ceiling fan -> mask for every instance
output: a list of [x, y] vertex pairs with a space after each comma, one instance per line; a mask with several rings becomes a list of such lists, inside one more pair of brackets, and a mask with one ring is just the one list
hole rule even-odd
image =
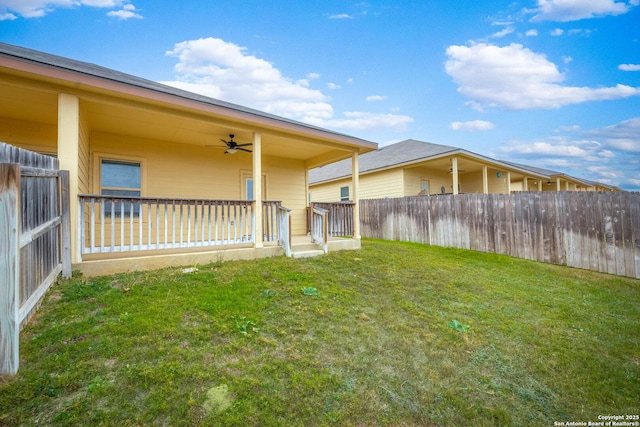
[[221, 141], [225, 143], [227, 147], [224, 153], [227, 154], [233, 154], [239, 151], [243, 151], [251, 153], [253, 151], [242, 147], [251, 146], [253, 143], [247, 143], [239, 144], [233, 140], [235, 134], [229, 134], [229, 140], [221, 139]]
[[[458, 173], [466, 173], [466, 170], [458, 169]], [[452, 172], [453, 174], [453, 168], [450, 168], [448, 172], [451, 174]]]

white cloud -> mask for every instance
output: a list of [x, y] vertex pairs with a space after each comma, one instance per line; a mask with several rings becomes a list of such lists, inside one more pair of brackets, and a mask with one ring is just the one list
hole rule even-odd
[[640, 117], [626, 120], [614, 125], [588, 131], [586, 134], [591, 137], [602, 139], [608, 148], [618, 151], [626, 152], [629, 154], [636, 153], [640, 153]]
[[459, 122], [461, 121], [452, 122], [449, 127], [453, 130], [459, 130], [466, 131], [470, 132], [479, 131], [491, 130], [495, 128], [495, 126], [492, 122], [480, 120], [472, 120], [474, 121]]
[[618, 84], [613, 87], [601, 87], [597, 88], [562, 86], [565, 77], [556, 66], [543, 55], [515, 43], [503, 47], [484, 43], [467, 46], [450, 45], [446, 51], [448, 58], [445, 64], [445, 70], [458, 85], [458, 92], [472, 101], [468, 104], [480, 110], [486, 107], [502, 107], [508, 109], [553, 109], [568, 105], [591, 101], [610, 100], [640, 95], [640, 88]]
[[538, 31], [535, 29], [530, 29], [525, 32], [525, 36], [529, 37], [533, 37], [538, 36]]
[[633, 7], [638, 5], [637, 0], [622, 1], [608, 0], [537, 0], [538, 7], [532, 11], [537, 14], [531, 18], [531, 22], [538, 22], [547, 20], [551, 21], [564, 22], [576, 21], [582, 19], [600, 17], [610, 15], [618, 15], [626, 13]]
[[117, 11], [111, 11], [107, 13], [108, 16], [117, 18], [121, 20], [134, 19], [140, 19], [144, 18], [139, 14], [135, 12], [137, 10], [133, 4], [124, 5], [122, 9]]
[[414, 121], [411, 117], [401, 115], [387, 114], [379, 114], [364, 112], [346, 112], [343, 114], [344, 118], [332, 119], [316, 119], [306, 120], [309, 124], [326, 127], [351, 131], [376, 130], [392, 130], [400, 132], [406, 130], [408, 124]]
[[555, 132], [575, 132], [580, 130], [582, 128], [578, 125], [571, 125], [569, 126], [561, 126], [558, 128], [553, 131]]
[[330, 15], [329, 18], [332, 19], [353, 19], [353, 16], [344, 13], [342, 14], [338, 14]]
[[549, 141], [523, 142], [514, 143], [508, 146], [504, 146], [498, 149], [499, 152], [506, 153], [529, 154], [534, 154], [539, 157], [546, 156], [577, 157], [584, 157], [588, 156], [589, 152], [583, 148], [577, 143], [568, 143], [564, 141], [556, 139], [550, 139]]
[[366, 99], [367, 102], [378, 101], [382, 101], [387, 99], [387, 97], [386, 96], [376, 95], [370, 95], [372, 96], [367, 96]]
[[569, 35], [581, 35], [587, 37], [591, 35], [592, 31], [593, 30], [585, 29], [570, 29], [568, 32]]
[[513, 33], [516, 30], [512, 27], [507, 27], [502, 30], [492, 34], [491, 37], [494, 38], [501, 38], [508, 35]]
[[[352, 130], [381, 129], [404, 130], [413, 119], [407, 116], [388, 114], [375, 114], [364, 112], [345, 112], [343, 118], [334, 118], [334, 110], [329, 102], [330, 98], [318, 90], [310, 88], [310, 82], [306, 79], [295, 81], [284, 76], [269, 62], [247, 53], [247, 48], [216, 38], [206, 38], [178, 43], [165, 54], [179, 58], [174, 68], [176, 74], [175, 80], [162, 83], [207, 96], [246, 106], [270, 113], [319, 126]], [[307, 78], [315, 78], [315, 73], [309, 73]]]
[[559, 28], [556, 28], [550, 32], [550, 35], [555, 37], [560, 36], [564, 33], [564, 30], [563, 30]]
[[81, 6], [104, 8], [117, 8], [123, 6], [121, 10], [108, 12], [108, 15], [122, 19], [137, 18], [142, 17], [135, 13], [135, 8], [124, 0], [0, 0], [0, 13], [3, 9], [5, 12], [0, 14], [0, 20], [16, 19], [18, 15], [24, 18], [37, 18], [42, 17], [58, 8], [69, 8]]
[[570, 56], [564, 56], [562, 57], [563, 63], [567, 64], [573, 61], [573, 58]]
[[[640, 116], [613, 125], [582, 132], [578, 137], [583, 139], [573, 139], [567, 136], [554, 136], [534, 141], [512, 141], [497, 149], [494, 155], [521, 163], [559, 171], [573, 176], [620, 186], [627, 189], [639, 190], [640, 171]], [[567, 126], [555, 130], [580, 131], [579, 127]]]
[[337, 84], [333, 83], [327, 83], [327, 87], [332, 90], [336, 90], [341, 88], [341, 86]]
[[318, 73], [309, 73], [305, 76], [309, 79], [318, 79], [320, 78], [320, 74]]
[[617, 68], [623, 71], [640, 71], [640, 64], [620, 64]]

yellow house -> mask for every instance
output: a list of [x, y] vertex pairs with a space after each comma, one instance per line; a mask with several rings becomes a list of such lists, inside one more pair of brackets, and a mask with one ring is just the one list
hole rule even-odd
[[[377, 149], [374, 143], [185, 91], [95, 65], [14, 46], [0, 43], [0, 141], [22, 148], [59, 157], [60, 168], [70, 172], [72, 264], [87, 274], [105, 274], [118, 271], [200, 263], [223, 259], [260, 257], [292, 252], [291, 242], [307, 233], [308, 173], [310, 169], [345, 159], [357, 172], [358, 155]], [[339, 248], [359, 248], [358, 222], [354, 221], [351, 239], [341, 239]], [[305, 237], [310, 243], [312, 239], [325, 250], [333, 248], [325, 235]], [[357, 191], [357, 173], [351, 184]]]
[[[390, 198], [423, 195], [474, 193], [494, 194], [499, 193], [508, 194], [515, 191], [592, 191], [597, 188], [602, 189], [602, 185], [579, 179], [557, 172], [489, 158], [460, 148], [409, 139], [384, 147], [376, 151], [362, 155], [359, 160], [359, 184], [358, 195], [359, 199]], [[341, 161], [310, 170], [310, 198], [312, 202], [330, 202], [354, 200], [349, 162]]]

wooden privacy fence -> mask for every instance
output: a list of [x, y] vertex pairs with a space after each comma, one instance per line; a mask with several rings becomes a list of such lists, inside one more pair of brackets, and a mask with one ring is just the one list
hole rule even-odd
[[405, 198], [360, 200], [361, 234], [365, 237], [416, 242], [439, 246], [447, 246], [509, 255], [515, 257], [603, 272], [616, 275], [640, 278], [640, 193], [621, 192], [607, 193], [585, 192], [519, 192], [510, 194], [470, 194], [450, 196], [409, 197]]
[[40, 300], [61, 273], [66, 277], [71, 277], [69, 203], [69, 172], [58, 170], [58, 160], [49, 156], [45, 156], [0, 143], [0, 373], [16, 374], [19, 360], [18, 338], [20, 329], [35, 310]]

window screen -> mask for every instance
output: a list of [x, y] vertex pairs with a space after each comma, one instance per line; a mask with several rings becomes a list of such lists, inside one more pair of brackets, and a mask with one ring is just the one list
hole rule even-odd
[[[101, 165], [101, 195], [110, 196], [141, 197], [141, 172], [140, 163], [102, 160]], [[126, 202], [124, 203], [116, 203], [113, 207], [113, 214], [116, 216], [121, 216], [122, 209], [121, 208], [124, 204], [124, 216], [130, 216], [132, 203]], [[112, 215], [112, 205], [108, 201], [105, 205], [105, 214]], [[140, 204], [134, 202], [133, 207], [134, 216], [138, 216], [140, 211]]]
[[349, 187], [347, 186], [340, 188], [340, 200], [343, 201], [349, 201]]

